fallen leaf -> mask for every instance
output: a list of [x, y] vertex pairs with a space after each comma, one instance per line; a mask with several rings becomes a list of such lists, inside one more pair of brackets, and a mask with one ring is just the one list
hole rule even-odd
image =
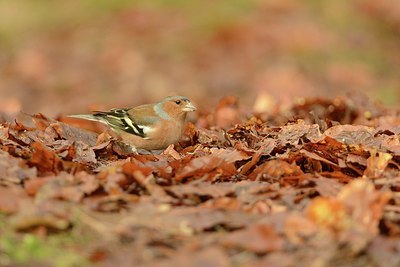
[[380, 177], [386, 168], [388, 166], [389, 162], [393, 157], [391, 154], [387, 153], [380, 152], [376, 152], [376, 150], [371, 150], [370, 152], [370, 156], [367, 160], [367, 167], [365, 171], [364, 170], [364, 175], [365, 177], [376, 178]]
[[357, 227], [359, 230], [367, 232], [373, 235], [379, 234], [378, 224], [383, 215], [384, 207], [391, 197], [391, 193], [387, 191], [385, 192], [381, 192], [375, 189], [373, 184], [369, 181], [365, 179], [358, 179], [353, 181], [342, 189], [338, 195], [338, 200], [342, 202], [345, 206], [348, 214], [352, 217], [353, 227]]
[[295, 124], [289, 124], [285, 126], [282, 127], [279, 134], [279, 140], [282, 145], [290, 144], [291, 145], [297, 145], [302, 137], [304, 137], [313, 142], [316, 142], [321, 139], [321, 135], [318, 124], [310, 125], [306, 124], [304, 121], [300, 120]]
[[228, 163], [223, 159], [218, 157], [212, 156], [202, 156], [204, 157], [194, 158], [185, 166], [181, 170], [177, 172], [174, 179], [178, 182], [190, 177], [201, 177], [206, 174], [210, 174], [212, 171], [216, 171], [222, 175], [230, 176], [235, 174], [237, 171], [233, 163]]
[[224, 149], [212, 148], [210, 149], [211, 155], [222, 159], [228, 163], [233, 163], [237, 161], [247, 160], [251, 157], [245, 153], [244, 152], [232, 149]]
[[174, 149], [174, 145], [171, 145], [167, 147], [162, 153], [164, 155], [170, 156], [176, 160], [180, 160], [181, 158], [180, 154]]
[[255, 181], [253, 180], [272, 179], [278, 179], [282, 177], [289, 176], [295, 176], [302, 175], [303, 173], [299, 167], [293, 163], [294, 164], [287, 163], [286, 161], [280, 160], [270, 160], [260, 165], [249, 175], [249, 179]]
[[376, 145], [376, 141], [374, 140], [373, 136], [375, 129], [371, 127], [359, 125], [338, 125], [330, 128], [325, 131], [322, 135], [330, 137], [342, 143], [349, 145], [354, 144], [352, 145], [357, 145], [362, 144], [367, 147], [373, 147]]
[[18, 184], [22, 183], [28, 179], [32, 178], [37, 176], [37, 172], [36, 168], [29, 168], [23, 160], [11, 156], [5, 152], [0, 150], [0, 184]]
[[48, 173], [59, 173], [63, 168], [63, 164], [60, 158], [53, 152], [44, 146], [44, 145], [37, 142], [34, 142], [31, 146], [33, 150], [32, 156], [28, 163], [31, 166], [35, 166], [38, 170], [41, 175]]
[[60, 122], [55, 122], [50, 124], [50, 125], [58, 134], [61, 138], [68, 140], [76, 141], [81, 142], [89, 146], [94, 146], [96, 143], [97, 139], [97, 135], [94, 133], [77, 128], [72, 127], [67, 124]]
[[334, 198], [318, 197], [313, 199], [308, 207], [307, 211], [307, 215], [310, 220], [318, 225], [325, 227], [331, 228], [337, 230], [342, 230], [348, 226], [350, 222], [348, 221], [350, 220], [346, 211], [344, 204], [340, 201]]

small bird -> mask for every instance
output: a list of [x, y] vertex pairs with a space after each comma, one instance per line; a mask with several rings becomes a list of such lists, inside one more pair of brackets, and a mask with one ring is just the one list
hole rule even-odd
[[174, 143], [178, 142], [181, 138], [187, 113], [196, 110], [188, 98], [181, 96], [170, 96], [157, 103], [141, 105], [133, 108], [115, 108], [108, 111], [96, 111], [92, 114], [74, 115], [68, 117], [97, 121], [107, 125], [121, 138], [123, 142], [129, 145], [134, 149], [157, 150], [163, 149]]

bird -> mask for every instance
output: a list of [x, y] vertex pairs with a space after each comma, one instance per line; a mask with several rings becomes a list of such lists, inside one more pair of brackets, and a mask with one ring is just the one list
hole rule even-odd
[[113, 132], [117, 134], [124, 143], [129, 145], [134, 152], [138, 149], [150, 150], [160, 150], [164, 149], [170, 145], [178, 142], [182, 135], [187, 114], [189, 112], [195, 111], [196, 108], [189, 99], [183, 96], [169, 96], [157, 103], [147, 104], [142, 105], [131, 108], [114, 108], [108, 111], [94, 111], [93, 114], [86, 114], [70, 115], [67, 117], [96, 121], [107, 125]]

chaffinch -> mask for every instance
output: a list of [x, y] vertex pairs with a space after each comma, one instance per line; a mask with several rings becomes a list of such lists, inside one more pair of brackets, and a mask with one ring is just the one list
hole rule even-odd
[[116, 108], [109, 111], [97, 111], [90, 115], [71, 115], [71, 117], [96, 121], [103, 123], [109, 126], [115, 133], [121, 137], [122, 141], [138, 149], [155, 150], [165, 149], [168, 145], [173, 144], [179, 141], [182, 134], [187, 113], [197, 110], [186, 97], [180, 96], [170, 96], [157, 103], [141, 105], [133, 108]]

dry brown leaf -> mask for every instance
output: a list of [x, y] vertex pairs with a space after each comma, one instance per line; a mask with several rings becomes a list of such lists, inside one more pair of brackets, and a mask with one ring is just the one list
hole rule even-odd
[[0, 150], [0, 184], [18, 184], [22, 183], [26, 180], [37, 176], [37, 172], [36, 168], [30, 168], [25, 164], [23, 160], [16, 158], [11, 156], [5, 152]]
[[313, 125], [309, 125], [304, 122], [305, 121], [300, 120], [295, 124], [289, 124], [281, 128], [281, 130], [279, 134], [279, 140], [282, 145], [290, 144], [291, 145], [297, 145], [302, 137], [304, 137], [314, 142], [318, 142], [321, 138], [321, 134], [319, 128], [319, 126], [315, 124]]
[[307, 211], [308, 217], [314, 222], [322, 226], [342, 231], [345, 230], [354, 230], [365, 235], [370, 235], [375, 236], [378, 232], [378, 224], [383, 215], [383, 208], [392, 195], [388, 192], [380, 192], [375, 189], [372, 183], [364, 179], [358, 179], [353, 181], [349, 184], [342, 188], [336, 198], [330, 197], [318, 197], [311, 202]]
[[193, 159], [177, 173], [174, 179], [179, 182], [187, 178], [202, 177], [203, 175], [210, 174], [214, 171], [218, 173], [223, 176], [230, 176], [235, 175], [237, 171], [235, 166], [231, 163], [226, 162], [224, 159], [218, 157], [212, 156], [202, 156], [204, 157], [195, 158]]
[[313, 199], [308, 207], [307, 211], [307, 215], [310, 220], [318, 225], [325, 227], [330, 228], [337, 230], [341, 230], [349, 226], [349, 219], [344, 204], [340, 201], [336, 199], [332, 198], [320, 197], [316, 197], [318, 198]]
[[161, 153], [164, 155], [170, 156], [176, 160], [180, 160], [182, 158], [178, 152], [174, 149], [174, 145], [173, 144], [169, 146]]
[[373, 137], [375, 129], [371, 127], [359, 125], [338, 125], [330, 128], [325, 131], [323, 135], [330, 137], [342, 143], [349, 145], [357, 145], [362, 144], [367, 147], [373, 147], [377, 145], [377, 141]]
[[378, 226], [379, 222], [383, 215], [383, 211], [384, 207], [391, 197], [391, 193], [387, 191], [385, 192], [381, 192], [375, 189], [374, 185], [369, 181], [365, 179], [357, 179], [343, 188], [338, 195], [338, 200], [344, 204], [348, 213], [351, 217], [355, 227], [367, 231], [375, 236], [379, 231]]
[[380, 177], [386, 168], [388, 166], [389, 162], [393, 157], [391, 154], [387, 153], [380, 152], [376, 152], [376, 150], [371, 150], [370, 152], [370, 156], [367, 160], [367, 167], [365, 171], [364, 170], [364, 175], [365, 177], [376, 178]]
[[96, 134], [91, 132], [87, 131], [77, 128], [72, 127], [67, 124], [60, 122], [55, 122], [50, 124], [50, 126], [54, 128], [54, 129], [61, 138], [68, 140], [77, 141], [82, 142], [89, 146], [93, 146], [96, 144], [97, 136]]
[[303, 174], [302, 170], [294, 163], [292, 164], [286, 162], [282, 160], [270, 160], [258, 166], [249, 176], [250, 180], [276, 179], [287, 176], [297, 176]]
[[35, 166], [38, 170], [41, 175], [48, 173], [54, 173], [56, 174], [60, 172], [63, 168], [63, 164], [60, 158], [53, 152], [44, 146], [44, 145], [37, 142], [34, 142], [31, 147], [32, 147], [33, 151], [32, 156], [28, 163], [31, 166]]

